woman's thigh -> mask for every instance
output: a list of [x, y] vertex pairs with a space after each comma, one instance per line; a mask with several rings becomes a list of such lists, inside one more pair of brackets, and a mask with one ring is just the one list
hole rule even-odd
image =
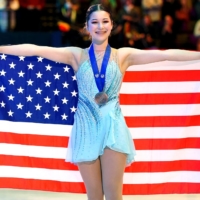
[[88, 199], [89, 200], [103, 200], [103, 191], [102, 182], [101, 167], [100, 160], [98, 159], [92, 162], [88, 162], [78, 163], [78, 167], [84, 182], [86, 188]]
[[126, 154], [125, 154], [111, 150], [111, 149], [106, 148], [103, 155], [100, 157], [101, 163], [102, 177], [103, 189], [106, 199], [107, 200], [122, 200], [122, 196], [123, 178], [124, 171], [126, 164]]

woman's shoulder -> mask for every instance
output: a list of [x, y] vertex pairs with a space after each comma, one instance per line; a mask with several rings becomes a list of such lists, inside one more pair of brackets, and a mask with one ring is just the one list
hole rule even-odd
[[122, 48], [117, 48], [119, 49], [113, 48], [112, 49], [114, 53], [117, 57], [119, 64], [121, 64], [121, 60], [123, 60], [124, 54], [124, 49]]
[[68, 46], [70, 47], [66, 47], [66, 50], [68, 50], [76, 57], [80, 56], [82, 54], [83, 50], [83, 48], [71, 46], [72, 47]]
[[123, 48], [116, 49], [116, 53], [118, 61], [118, 63], [122, 72], [125, 72], [128, 65], [129, 56], [131, 53], [133, 49], [134, 48], [126, 47], [121, 47]]
[[73, 55], [77, 63], [79, 63], [80, 59], [81, 59], [82, 55], [85, 51], [85, 49], [78, 47], [67, 47], [71, 52]]
[[78, 53], [76, 54], [77, 66], [77, 70], [78, 72], [79, 67], [84, 63], [89, 60], [89, 54], [88, 50], [89, 52], [89, 47], [85, 48], [80, 48], [78, 49]]
[[122, 47], [117, 49], [116, 48], [112, 48], [113, 52], [117, 53], [120, 57], [121, 54], [124, 54], [126, 50], [126, 47]]

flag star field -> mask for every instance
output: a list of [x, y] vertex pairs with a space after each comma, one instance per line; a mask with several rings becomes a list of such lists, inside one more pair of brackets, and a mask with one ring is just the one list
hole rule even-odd
[[39, 57], [10, 56], [2, 54], [0, 57], [1, 62], [0, 67], [0, 119], [15, 121], [30, 122], [56, 123], [59, 124], [73, 124], [73, 116], [76, 110], [78, 94], [75, 76], [72, 67], [58, 63]]

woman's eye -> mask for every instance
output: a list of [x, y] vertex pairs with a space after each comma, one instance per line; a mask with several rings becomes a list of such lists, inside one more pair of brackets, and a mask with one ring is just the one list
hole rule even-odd
[[[93, 21], [92, 24], [97, 24], [99, 22]], [[103, 23], [108, 23], [110, 21], [103, 21]]]

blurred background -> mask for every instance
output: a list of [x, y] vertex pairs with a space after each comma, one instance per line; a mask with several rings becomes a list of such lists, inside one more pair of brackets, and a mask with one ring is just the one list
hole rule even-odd
[[142, 49], [163, 49], [174, 48], [194, 50], [200, 51], [200, 0], [97, 0], [22, 0], [0, 0], [0, 45], [5, 45], [25, 43], [30, 43], [40, 45], [46, 45], [55, 47], [68, 46], [76, 46], [84, 48], [89, 46], [91, 41], [84, 27], [85, 23], [85, 15], [89, 6], [96, 3], [101, 3], [109, 10], [113, 18], [115, 25], [109, 42], [112, 47], [117, 48], [127, 46]]

